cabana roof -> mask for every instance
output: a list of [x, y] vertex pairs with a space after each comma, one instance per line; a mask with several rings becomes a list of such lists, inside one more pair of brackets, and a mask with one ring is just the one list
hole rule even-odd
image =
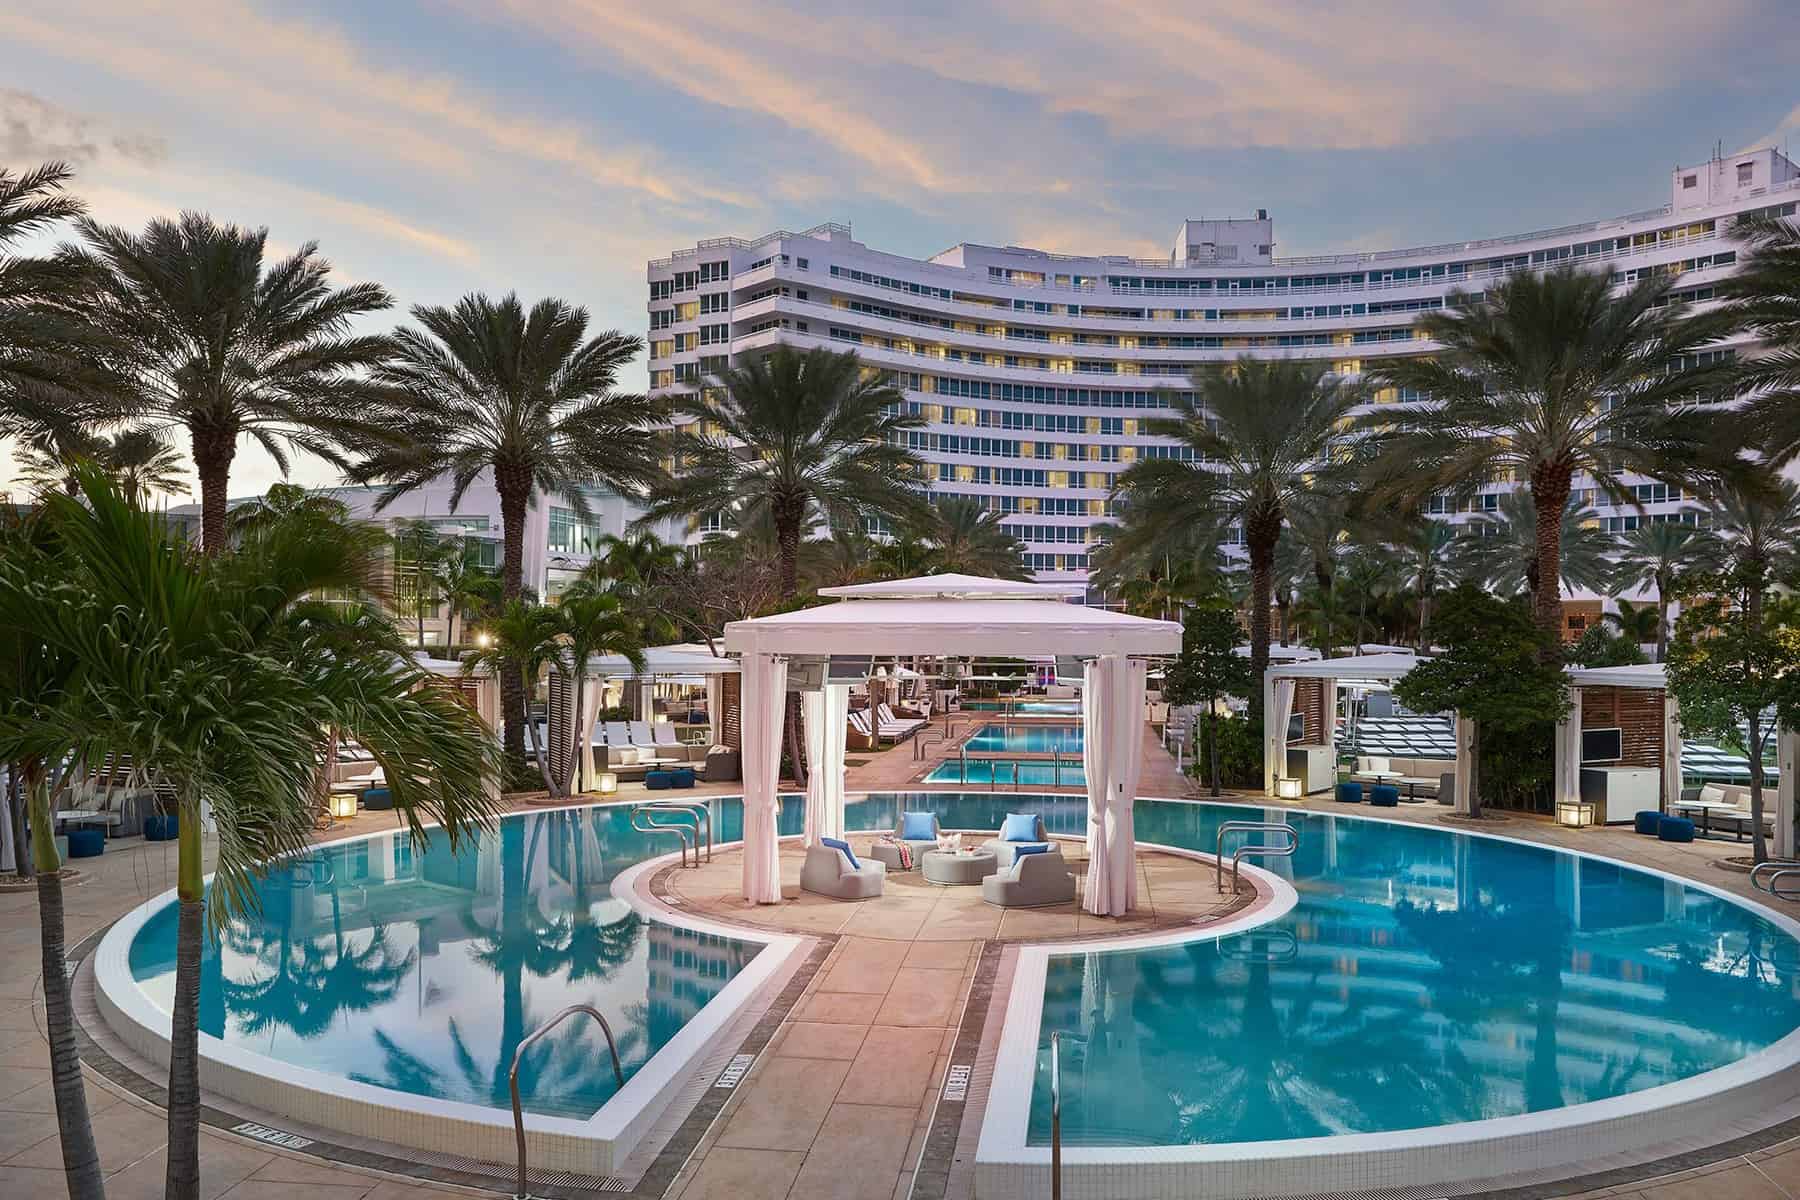
[[933, 575], [819, 589], [819, 595], [843, 599], [1018, 599], [1061, 600], [1084, 596], [1085, 585], [1078, 583], [1044, 583], [987, 578], [955, 573], [942, 573]]
[[1661, 690], [1666, 689], [1666, 676], [1665, 663], [1648, 663], [1605, 667], [1571, 667], [1567, 669], [1570, 683], [1577, 687], [1598, 687], [1607, 686]]
[[1181, 625], [1046, 599], [975, 599], [945, 595], [931, 598], [848, 599], [820, 607], [729, 623], [724, 631], [727, 651], [740, 654], [761, 653], [818, 655], [849, 654], [1021, 655], [1053, 648], [1067, 655], [1166, 655], [1180, 652]]
[[1369, 679], [1389, 681], [1402, 677], [1421, 662], [1430, 660], [1412, 654], [1383, 653], [1293, 662], [1270, 666], [1268, 677], [1280, 679], [1336, 679], [1340, 680]]
[[645, 668], [639, 672], [621, 655], [599, 655], [588, 658], [588, 674], [611, 678], [666, 676], [694, 677], [723, 674], [738, 674], [740, 668], [735, 660], [712, 655], [703, 644], [689, 643], [644, 648]]

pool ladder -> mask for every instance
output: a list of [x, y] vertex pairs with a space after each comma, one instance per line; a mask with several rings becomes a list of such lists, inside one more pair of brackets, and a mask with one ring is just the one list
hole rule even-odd
[[1051, 1137], [1051, 1200], [1061, 1200], [1062, 1188], [1060, 1114], [1061, 1091], [1060, 1068], [1060, 1034], [1052, 1032], [1050, 1040]]
[[584, 1012], [597, 1022], [606, 1038], [617, 1087], [623, 1089], [624, 1079], [614, 1036], [606, 1019], [595, 1007], [585, 1004], [575, 1004], [561, 1010], [519, 1043], [512, 1058], [508, 1076], [518, 1161], [517, 1184], [514, 1200], [531, 1200], [528, 1184], [527, 1148], [518, 1082], [518, 1073], [526, 1050], [567, 1018]]
[[1235, 894], [1238, 889], [1240, 860], [1246, 856], [1269, 857], [1285, 857], [1294, 855], [1299, 841], [1299, 831], [1289, 824], [1277, 822], [1227, 821], [1219, 827], [1215, 847], [1215, 881], [1218, 892], [1225, 892], [1223, 872], [1223, 844], [1228, 833], [1257, 831], [1280, 832], [1288, 835], [1285, 845], [1248, 844], [1238, 847], [1231, 859], [1231, 891]]
[[[673, 833], [680, 839], [683, 867], [701, 865], [702, 836], [704, 837], [705, 861], [712, 861], [713, 828], [709, 805], [696, 801], [659, 800], [637, 803], [631, 810], [631, 824], [635, 830], [647, 833]], [[655, 820], [656, 814], [665, 814], [676, 819], [670, 823]], [[687, 861], [691, 850], [694, 862]], [[643, 823], [638, 822], [641, 814]]]
[[[1750, 873], [1750, 881], [1753, 887], [1779, 899], [1789, 900], [1800, 899], [1800, 887], [1790, 890], [1782, 888], [1781, 879], [1792, 876], [1800, 880], [1800, 862], [1785, 860], [1771, 860], [1754, 866]], [[1759, 881], [1758, 876], [1765, 872], [1769, 872], [1766, 882]]]

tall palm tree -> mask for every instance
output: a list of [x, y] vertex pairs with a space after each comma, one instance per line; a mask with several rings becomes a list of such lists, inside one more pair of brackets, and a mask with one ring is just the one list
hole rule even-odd
[[1612, 627], [1635, 648], [1652, 641], [1661, 643], [1663, 636], [1661, 625], [1663, 615], [1660, 607], [1647, 604], [1637, 605], [1626, 599], [1619, 599], [1617, 603], [1617, 611], [1603, 613], [1603, 621]]
[[1193, 375], [1193, 395], [1172, 395], [1173, 416], [1146, 421], [1148, 433], [1175, 440], [1195, 452], [1191, 462], [1167, 457], [1141, 460], [1118, 477], [1119, 495], [1167, 528], [1241, 526], [1250, 566], [1251, 710], [1260, 716], [1263, 677], [1268, 665], [1274, 558], [1279, 540], [1295, 506], [1316, 489], [1337, 427], [1359, 401], [1360, 391], [1317, 363], [1244, 357], [1222, 370], [1201, 369]]
[[391, 532], [394, 566], [396, 598], [410, 608], [416, 627], [416, 647], [423, 650], [425, 642], [424, 625], [428, 615], [434, 616], [443, 599], [439, 585], [441, 571], [452, 555], [461, 556], [461, 543], [446, 541], [429, 520], [404, 519], [396, 522]]
[[229, 535], [236, 538], [277, 525], [291, 518], [301, 517], [346, 523], [351, 518], [348, 505], [328, 492], [315, 491], [298, 484], [278, 482], [271, 485], [264, 496], [242, 503], [231, 509], [227, 526]]
[[1427, 647], [1432, 606], [1438, 593], [1456, 582], [1449, 560], [1450, 551], [1457, 538], [1456, 528], [1446, 522], [1419, 516], [1405, 524], [1395, 537], [1393, 545], [1399, 555], [1406, 584], [1417, 596], [1417, 646], [1421, 651]]
[[150, 429], [127, 429], [111, 435], [91, 433], [78, 424], [66, 427], [46, 427], [22, 440], [18, 453], [19, 478], [40, 490], [60, 487], [73, 494], [76, 483], [74, 468], [80, 463], [92, 463], [114, 478], [134, 504], [145, 505], [154, 494], [172, 494], [184, 486], [183, 458], [160, 433]]
[[[1461, 577], [1503, 595], [1529, 594], [1536, 599], [1546, 590], [1560, 594], [1555, 583], [1545, 590], [1541, 576], [1541, 527], [1533, 498], [1526, 490], [1502, 495], [1496, 515], [1483, 515], [1463, 525], [1447, 559]], [[1592, 507], [1565, 504], [1557, 531], [1560, 584], [1571, 589], [1610, 595], [1614, 588], [1616, 537], [1605, 531]]]
[[[445, 475], [452, 480], [452, 510], [479, 476], [490, 476], [501, 507], [503, 599], [510, 602], [522, 596], [525, 513], [540, 493], [558, 498], [580, 517], [590, 515], [587, 488], [600, 484], [629, 496], [660, 480], [658, 437], [663, 407], [645, 396], [617, 391], [618, 372], [642, 350], [642, 339], [615, 330], [588, 337], [589, 313], [560, 299], [547, 298], [526, 309], [514, 293], [496, 300], [473, 293], [452, 307], [416, 306], [411, 313], [418, 326], [393, 335], [394, 354], [373, 375], [387, 398], [383, 420], [397, 436], [388, 446], [376, 447], [354, 471], [355, 477], [384, 482], [378, 508]], [[503, 717], [507, 752], [522, 759], [525, 700], [515, 670], [502, 673]]]
[[545, 743], [536, 734], [536, 723], [525, 720], [525, 698], [534, 690], [546, 667], [555, 661], [558, 632], [555, 608], [517, 599], [504, 602], [498, 614], [486, 621], [487, 642], [463, 660], [466, 673], [485, 665], [499, 676], [503, 693], [511, 686], [519, 694], [521, 715], [517, 722], [522, 757], [528, 732], [532, 756], [548, 790], [552, 787]]
[[78, 444], [85, 425], [108, 410], [95, 386], [98, 381], [89, 367], [92, 331], [78, 313], [84, 283], [79, 267], [66, 256], [41, 257], [16, 254], [12, 248], [26, 237], [42, 234], [86, 211], [82, 201], [66, 189], [73, 173], [65, 163], [52, 162], [16, 174], [0, 165], [0, 431], [38, 442]]
[[474, 546], [465, 544], [455, 553], [447, 556], [439, 568], [438, 581], [447, 614], [446, 647], [456, 646], [456, 623], [459, 616], [471, 621], [479, 619], [482, 615], [497, 611], [501, 601], [502, 585], [498, 575], [478, 563]]
[[[592, 656], [621, 655], [638, 674], [645, 670], [642, 615], [627, 608], [619, 596], [579, 583], [563, 593], [554, 609], [556, 634], [554, 668], [574, 683], [571, 701], [573, 733], [568, 762], [578, 763], [582, 748], [593, 733], [580, 719], [587, 680], [586, 664]], [[570, 779], [546, 775], [553, 798], [569, 795]]]
[[1005, 579], [1024, 579], [1030, 577], [1023, 564], [1024, 543], [1001, 523], [1001, 513], [988, 508], [980, 499], [964, 496], [944, 496], [935, 500], [936, 518], [927, 535], [932, 544], [929, 569], [935, 573], [958, 573]]
[[1722, 548], [1717, 537], [1709, 530], [1676, 521], [1641, 522], [1636, 528], [1625, 533], [1618, 542], [1618, 574], [1614, 581], [1622, 590], [1649, 589], [1655, 592], [1655, 627], [1656, 661], [1665, 661], [1668, 639], [1668, 608], [1684, 580], [1694, 574], [1717, 569]]
[[1800, 229], [1793, 221], [1776, 218], [1743, 218], [1733, 223], [1732, 235], [1746, 246], [1732, 275], [1717, 286], [1716, 294], [1724, 303], [1720, 316], [1756, 337], [1761, 347], [1737, 365], [1737, 382], [1751, 395], [1744, 416], [1770, 461], [1780, 467], [1800, 455]]
[[[178, 795], [177, 952], [169, 1073], [167, 1197], [194, 1200], [200, 1193], [198, 1011], [204, 922], [218, 924], [253, 901], [252, 878], [262, 862], [301, 850], [311, 842], [316, 774], [329, 729], [348, 731], [375, 755], [415, 838], [435, 819], [453, 843], [493, 815], [483, 787], [497, 764], [482, 726], [469, 707], [435, 686], [399, 650], [397, 638], [348, 634], [338, 606], [309, 598], [332, 590], [363, 590], [376, 576], [379, 535], [364, 528], [297, 518], [251, 533], [230, 553], [194, 557], [163, 520], [137, 509], [100, 473], [83, 471], [80, 498], [52, 495], [44, 503], [50, 547], [0, 558], [0, 638], [36, 637], [73, 682], [19, 698], [0, 716], [0, 755], [37, 762], [101, 762], [109, 752], [129, 755], [134, 766], [173, 785]], [[205, 884], [200, 824], [207, 809], [216, 825], [216, 868]]]
[[677, 412], [690, 419], [670, 439], [678, 470], [652, 497], [644, 522], [731, 512], [742, 526], [767, 518], [775, 534], [783, 595], [790, 598], [798, 593], [800, 548], [807, 530], [821, 520], [830, 527], [859, 526], [871, 516], [899, 526], [924, 513], [924, 463], [906, 444], [906, 433], [922, 426], [922, 418], [902, 413], [903, 395], [888, 376], [868, 371], [855, 353], [782, 346], [734, 367], [708, 387], [678, 399]]
[[1536, 620], [1547, 632], [1560, 637], [1563, 516], [1578, 474], [1592, 477], [1596, 487], [1624, 503], [1630, 500], [1619, 474], [1633, 471], [1697, 489], [1716, 478], [1732, 448], [1721, 447], [1718, 422], [1703, 409], [1723, 377], [1722, 364], [1691, 365], [1722, 331], [1716, 322], [1691, 319], [1670, 294], [1674, 276], [1658, 275], [1615, 294], [1607, 274], [1570, 267], [1544, 272], [1518, 271], [1487, 290], [1479, 301], [1455, 295], [1443, 310], [1421, 314], [1416, 327], [1442, 348], [1430, 355], [1385, 360], [1370, 373], [1374, 381], [1426, 399], [1384, 406], [1359, 422], [1367, 437], [1369, 498], [1376, 503], [1419, 504], [1435, 493], [1467, 493], [1484, 481], [1508, 477], [1519, 480], [1534, 500], [1537, 577], [1543, 581], [1534, 598]]
[[390, 306], [387, 290], [372, 282], [333, 287], [330, 266], [311, 241], [283, 260], [265, 262], [268, 231], [220, 224], [205, 214], [188, 212], [177, 220], [153, 219], [141, 234], [83, 219], [78, 223], [83, 245], [66, 253], [91, 279], [83, 311], [106, 340], [101, 360], [133, 419], [161, 432], [180, 427], [189, 435], [201, 501], [202, 544], [207, 553], [220, 552], [226, 543], [230, 470], [243, 436], [254, 438], [285, 473], [294, 447], [344, 466], [343, 443], [369, 432], [362, 374], [383, 360], [386, 339], [348, 332], [354, 320]]

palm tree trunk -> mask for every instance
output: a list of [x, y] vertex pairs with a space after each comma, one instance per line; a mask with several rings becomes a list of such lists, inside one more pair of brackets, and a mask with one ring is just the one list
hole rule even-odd
[[199, 1066], [199, 1003], [204, 915], [203, 859], [198, 802], [181, 805], [178, 838], [178, 903], [175, 992], [173, 1001], [167, 1111], [168, 1160], [165, 1181], [165, 1200], [200, 1200], [198, 1150], [200, 1109]]
[[[1761, 711], [1753, 706], [1747, 714], [1747, 748], [1749, 761], [1751, 814], [1753, 831], [1753, 858], [1757, 864], [1767, 860], [1768, 854], [1762, 819], [1764, 776], [1762, 758]], [[1759, 556], [1746, 597], [1744, 617], [1752, 634], [1762, 631], [1763, 587], [1765, 575]]]
[[1429, 624], [1432, 595], [1430, 589], [1421, 589], [1419, 616], [1419, 625], [1415, 647], [1421, 653], [1425, 650], [1428, 644], [1426, 632]]
[[14, 858], [14, 870], [21, 878], [30, 879], [34, 873], [34, 866], [25, 813], [26, 798], [22, 782], [22, 765], [16, 762], [8, 765], [8, 811]]
[[[523, 591], [523, 540], [530, 490], [530, 479], [526, 473], [515, 469], [495, 469], [495, 480], [501, 508], [503, 543], [502, 579], [503, 604], [518, 599]], [[503, 661], [499, 666], [505, 755], [512, 764], [524, 762], [524, 728], [526, 720], [526, 698], [521, 668], [516, 664]]]
[[1536, 572], [1537, 580], [1534, 591], [1535, 617], [1548, 642], [1540, 652], [1547, 660], [1561, 655], [1563, 615], [1560, 597], [1561, 573], [1561, 521], [1570, 496], [1572, 468], [1559, 462], [1542, 466], [1532, 472], [1531, 489], [1535, 506]]
[[1272, 601], [1274, 556], [1281, 529], [1282, 515], [1277, 509], [1272, 513], [1260, 513], [1245, 520], [1245, 531], [1250, 564], [1251, 582], [1250, 615], [1251, 677], [1248, 701], [1250, 719], [1260, 721], [1262, 717], [1263, 685], [1270, 658], [1270, 606]]
[[190, 426], [194, 464], [201, 494], [201, 530], [203, 551], [209, 555], [220, 553], [226, 545], [228, 534], [229, 474], [236, 450], [237, 427]]
[[1470, 756], [1469, 779], [1468, 816], [1479, 817], [1481, 813], [1480, 726], [1479, 722], [1472, 722], [1469, 752]]
[[1656, 661], [1660, 663], [1665, 661], [1668, 642], [1668, 615], [1670, 582], [1667, 577], [1659, 575], [1657, 582], [1657, 616]]
[[[805, 502], [792, 508], [779, 502], [774, 515], [777, 539], [780, 587], [784, 600], [792, 600], [798, 593], [798, 555]], [[798, 693], [789, 692], [785, 698], [784, 741], [796, 781], [803, 786], [807, 783], [807, 765], [805, 761], [801, 706]]]
[[1283, 648], [1290, 645], [1290, 612], [1292, 601], [1291, 593], [1285, 586], [1275, 592], [1274, 599], [1278, 612], [1279, 643]]
[[[31, 857], [36, 860], [41, 940], [41, 965], [53, 1089], [66, 1184], [71, 1200], [104, 1200], [104, 1186], [87, 1103], [79, 1053], [75, 1041], [72, 1003], [66, 965], [64, 901], [47, 784], [40, 773], [31, 786], [32, 820]], [[15, 858], [21, 866], [27, 859], [23, 842], [15, 842]]]

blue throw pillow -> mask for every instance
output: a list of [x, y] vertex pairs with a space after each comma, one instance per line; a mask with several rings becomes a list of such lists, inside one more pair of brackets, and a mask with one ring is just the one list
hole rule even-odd
[[1017, 845], [1014, 849], [1015, 858], [1033, 854], [1039, 854], [1048, 853], [1051, 848], [1047, 843]]
[[1000, 835], [1001, 841], [1012, 842], [1029, 842], [1037, 840], [1037, 818], [1035, 814], [1008, 813]]
[[934, 840], [937, 836], [933, 813], [904, 811], [902, 815], [902, 823], [901, 836], [902, 840]]
[[848, 843], [844, 840], [832, 838], [820, 838], [821, 844], [837, 850], [845, 855], [853, 869], [860, 869], [860, 864]]

